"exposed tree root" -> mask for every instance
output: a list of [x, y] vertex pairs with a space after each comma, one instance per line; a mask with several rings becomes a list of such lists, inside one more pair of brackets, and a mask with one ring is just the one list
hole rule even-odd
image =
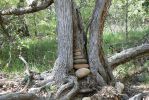
[[[68, 83], [66, 83], [66, 84], [61, 86], [57, 92], [56, 96], [54, 97], [57, 99], [61, 98], [61, 95], [62, 97], [63, 95], [62, 100], [70, 100], [72, 96], [76, 94], [79, 89], [79, 86], [77, 78], [73, 76], [70, 76], [68, 79]], [[72, 87], [73, 86], [72, 90], [71, 90], [65, 95], [63, 94], [65, 90], [66, 91], [68, 88]]]
[[66, 96], [67, 99], [65, 100], [70, 100], [72, 96], [76, 94], [79, 89], [79, 85], [76, 77], [73, 77], [74, 85], [73, 89], [69, 92]]
[[98, 73], [96, 73], [96, 79], [97, 81], [100, 86], [104, 86], [107, 85], [105, 81], [102, 76]]
[[51, 83], [53, 80], [53, 75], [49, 76], [45, 76], [48, 77], [49, 77], [49, 79], [41, 81], [41, 82], [35, 85], [37, 87], [42, 87], [44, 85]]
[[74, 82], [71, 82], [67, 83], [61, 86], [58, 90], [56, 94], [56, 98], [58, 98], [63, 91], [71, 87], [72, 87], [73, 83]]
[[43, 88], [49, 87], [54, 84], [54, 82], [50, 82], [40, 87], [32, 88], [30, 88], [28, 92], [31, 93], [36, 93], [40, 92]]

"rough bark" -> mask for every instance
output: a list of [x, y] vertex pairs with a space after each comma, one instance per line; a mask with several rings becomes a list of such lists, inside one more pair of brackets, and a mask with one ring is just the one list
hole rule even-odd
[[58, 57], [56, 61], [53, 69], [54, 79], [58, 84], [62, 84], [62, 83], [65, 79], [68, 74], [68, 73], [73, 67], [73, 33], [72, 16], [72, 1], [70, 0], [66, 0], [60, 1], [62, 0], [56, 0], [55, 3], [57, 19], [58, 27], [57, 26], [58, 36]]
[[48, 7], [55, 1], [52, 0], [44, 0], [46, 1], [36, 6], [32, 7], [33, 6], [18, 8], [11, 8], [3, 10], [0, 10], [0, 15], [21, 15], [29, 13], [31, 13], [46, 9]]
[[[104, 23], [103, 19], [102, 21], [104, 14], [105, 16], [104, 11], [106, 7], [107, 9], [107, 3], [111, 1], [107, 0], [97, 0], [96, 3], [92, 18], [92, 19], [89, 29], [90, 35], [90, 39], [89, 56], [89, 60], [90, 68], [93, 74], [96, 78], [97, 81], [100, 86], [103, 86], [109, 84], [109, 82], [113, 80], [113, 76], [109, 69], [109, 67], [105, 58], [104, 53], [102, 47], [102, 33], [103, 27], [101, 23]], [[107, 71], [108, 70], [110, 71]]]
[[110, 65], [110, 67], [111, 65], [113, 69], [117, 66], [121, 64], [123, 64], [133, 59], [145, 56], [145, 55], [149, 55], [149, 44], [146, 44], [132, 48], [127, 49], [119, 53], [115, 54], [115, 55], [110, 57], [109, 59], [108, 57], [108, 61]]

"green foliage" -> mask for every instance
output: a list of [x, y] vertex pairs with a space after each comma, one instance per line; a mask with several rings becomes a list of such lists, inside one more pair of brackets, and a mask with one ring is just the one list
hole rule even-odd
[[146, 12], [149, 13], [149, 1], [147, 0], [145, 0], [142, 4], [143, 7]]
[[[22, 54], [25, 58], [29, 64], [31, 68], [32, 69], [38, 71], [42, 71], [46, 69], [50, 69], [53, 65], [54, 61], [56, 58], [56, 43], [54, 39], [50, 39], [49, 37], [43, 37], [42, 39], [34, 38], [27, 38], [19, 40], [19, 41], [18, 44], [12, 48], [12, 55], [11, 66], [9, 67], [4, 66], [6, 65], [9, 57], [9, 45], [6, 45], [2, 50], [1, 48], [0, 53], [1, 69], [2, 67], [4, 71], [23, 71], [24, 69], [24, 65], [22, 61], [18, 58], [19, 53], [20, 55], [20, 49], [19, 45], [22, 46], [21, 49]], [[23, 43], [21, 44], [19, 44], [19, 43]]]
[[[149, 29], [143, 29], [145, 30], [135, 31], [129, 31], [129, 37], [127, 41], [126, 41], [125, 37], [125, 33], [104, 33], [103, 39], [104, 41], [104, 49], [107, 54], [111, 54], [113, 53], [112, 50], [113, 49], [120, 49], [121, 52], [122, 49], [131, 48], [129, 47], [134, 47], [135, 45], [139, 45], [139, 43], [142, 39], [143, 41], [144, 36], [148, 33], [149, 33]], [[116, 52], [117, 51], [113, 52], [116, 53]], [[112, 45], [112, 48], [111, 47]]]

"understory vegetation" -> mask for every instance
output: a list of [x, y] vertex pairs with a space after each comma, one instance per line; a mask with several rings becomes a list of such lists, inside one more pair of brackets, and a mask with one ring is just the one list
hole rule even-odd
[[[19, 58], [19, 53], [18, 46], [22, 46], [22, 48], [24, 51], [25, 57], [30, 66], [30, 67], [33, 71], [40, 72], [47, 70], [50, 70], [53, 66], [55, 59], [56, 61], [57, 53], [57, 45], [56, 38], [54, 37], [51, 38], [51, 36], [43, 36], [45, 35], [38, 37], [27, 37], [19, 40], [19, 42], [17, 45], [13, 44], [10, 52], [10, 47], [8, 44], [3, 44], [0, 51], [0, 67], [2, 72], [10, 73], [19, 72], [21, 72], [20, 73], [24, 71], [24, 65], [20, 59]], [[129, 34], [129, 39], [127, 42], [125, 38], [125, 33], [104, 33], [104, 49], [108, 57], [125, 49], [136, 46], [137, 45], [144, 44], [144, 40], [147, 38], [149, 38], [149, 29], [146, 28], [139, 31], [130, 31]], [[133, 61], [132, 61], [122, 65], [121, 65], [116, 69], [114, 73], [115, 73], [116, 77], [122, 77], [126, 76], [129, 72], [127, 72], [131, 69], [133, 70], [138, 67], [142, 67], [139, 65], [138, 66], [139, 63], [134, 65]], [[149, 60], [145, 60], [143, 63], [143, 67], [148, 67], [149, 65]], [[149, 82], [149, 76], [148, 78], [145, 74], [145, 77], [142, 77], [142, 82]], [[10, 54], [11, 52], [11, 59], [9, 54]], [[9, 59], [10, 61], [9, 65], [8, 66]], [[148, 37], [144, 37], [147, 36], [148, 34]], [[140, 62], [141, 64], [141, 59]]]

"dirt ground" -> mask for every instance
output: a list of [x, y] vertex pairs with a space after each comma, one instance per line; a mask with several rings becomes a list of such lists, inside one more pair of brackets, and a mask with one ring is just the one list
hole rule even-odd
[[[0, 73], [0, 95], [2, 94], [14, 92], [18, 92], [22, 90], [25, 86], [26, 84], [21, 83], [24, 81], [21, 81], [25, 78], [24, 77], [23, 75], [12, 74], [8, 74], [10, 75], [4, 73]], [[125, 87], [123, 93], [124, 94], [126, 94], [129, 98], [137, 94], [142, 92], [149, 91], [149, 83], [144, 83], [142, 79], [141, 81], [141, 76], [142, 78], [141, 74], [137, 74], [139, 75], [136, 75], [132, 77], [125, 81]], [[40, 78], [39, 80], [35, 80], [33, 84], [36, 84], [37, 81], [37, 84], [40, 80], [41, 82]], [[46, 92], [42, 91], [41, 94], [46, 96]], [[30, 87], [31, 86], [27, 87], [30, 88]]]

